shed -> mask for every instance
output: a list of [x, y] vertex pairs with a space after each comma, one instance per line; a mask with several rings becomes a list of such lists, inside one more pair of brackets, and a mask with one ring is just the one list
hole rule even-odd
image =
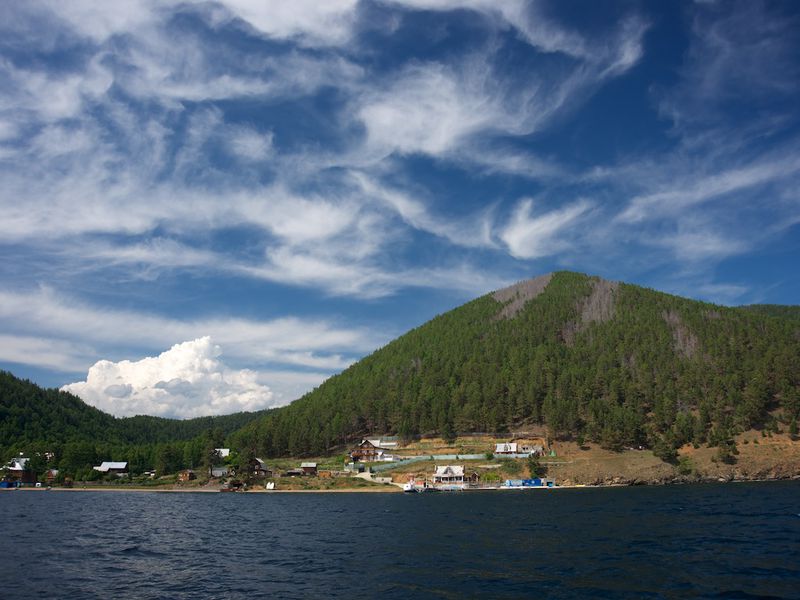
[[195, 472], [191, 469], [185, 469], [187, 470], [180, 471], [177, 478], [179, 482], [186, 482], [194, 480], [197, 478]]
[[309, 475], [317, 475], [317, 462], [302, 462], [300, 467], [304, 474]]
[[221, 477], [225, 477], [229, 475], [229, 467], [224, 465], [219, 466], [211, 466], [210, 471], [211, 477], [219, 478]]

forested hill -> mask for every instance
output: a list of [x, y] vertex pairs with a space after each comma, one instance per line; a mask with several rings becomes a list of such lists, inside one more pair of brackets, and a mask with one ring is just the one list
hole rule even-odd
[[568, 272], [561, 272], [527, 281], [467, 303], [411, 331], [332, 378], [302, 398], [251, 423], [234, 436], [239, 447], [271, 456], [317, 454], [366, 434], [397, 433], [405, 437], [438, 432], [447, 437], [456, 432], [483, 431], [495, 432], [530, 423], [546, 423], [553, 436], [595, 440], [610, 448], [641, 444], [668, 451], [686, 442], [720, 444], [741, 428], [776, 426], [776, 418], [787, 422], [797, 418], [800, 407], [800, 324], [791, 317], [795, 310], [722, 307]]
[[20, 379], [5, 371], [0, 371], [0, 449], [28, 447], [79, 441], [116, 444], [139, 445], [190, 440], [204, 434], [209, 430], [215, 430], [217, 436], [225, 436], [259, 417], [264, 413], [238, 413], [224, 416], [177, 420], [146, 416], [116, 418], [90, 406], [74, 395], [54, 389], [44, 389], [29, 381]]

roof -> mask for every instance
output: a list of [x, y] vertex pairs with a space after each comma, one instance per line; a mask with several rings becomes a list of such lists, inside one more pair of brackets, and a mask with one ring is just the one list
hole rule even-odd
[[315, 462], [304, 462], [299, 466], [302, 468], [315, 468], [317, 467], [317, 463]]
[[215, 452], [222, 458], [227, 458], [230, 454], [230, 449], [228, 448], [214, 448]]
[[442, 466], [436, 466], [435, 476], [456, 477], [463, 477], [464, 473], [464, 467], [460, 465], [446, 465]]
[[397, 442], [391, 441], [386, 441], [381, 438], [375, 438], [371, 439], [366, 439], [362, 440], [360, 446], [363, 446], [366, 442], [377, 448], [385, 448], [383, 449], [395, 448], [398, 446]]
[[7, 468], [12, 471], [24, 471], [27, 467], [27, 463], [29, 462], [29, 458], [19, 458], [11, 461], [10, 462]]
[[94, 467], [94, 469], [102, 472], [106, 472], [109, 470], [118, 470], [127, 469], [128, 462], [121, 462], [105, 461], [98, 467]]

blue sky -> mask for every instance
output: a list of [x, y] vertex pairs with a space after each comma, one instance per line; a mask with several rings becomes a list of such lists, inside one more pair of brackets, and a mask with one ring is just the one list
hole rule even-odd
[[482, 0], [133, 2], [117, 3], [74, 0], [0, 4], [0, 45], [0, 367], [48, 386], [63, 386], [110, 413], [186, 417], [285, 404], [406, 330], [487, 291], [552, 270], [576, 270], [723, 304], [798, 303], [800, 239], [800, 6], [794, 2], [534, 2]]

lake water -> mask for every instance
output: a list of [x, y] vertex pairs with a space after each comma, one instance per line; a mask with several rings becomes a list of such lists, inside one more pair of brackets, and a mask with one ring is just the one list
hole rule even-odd
[[330, 598], [629, 598], [668, 597], [748, 598], [753, 597], [800, 598], [800, 481], [719, 485], [420, 494], [195, 494], [20, 492], [0, 492], [3, 537], [0, 541], [0, 597], [7, 598]]

